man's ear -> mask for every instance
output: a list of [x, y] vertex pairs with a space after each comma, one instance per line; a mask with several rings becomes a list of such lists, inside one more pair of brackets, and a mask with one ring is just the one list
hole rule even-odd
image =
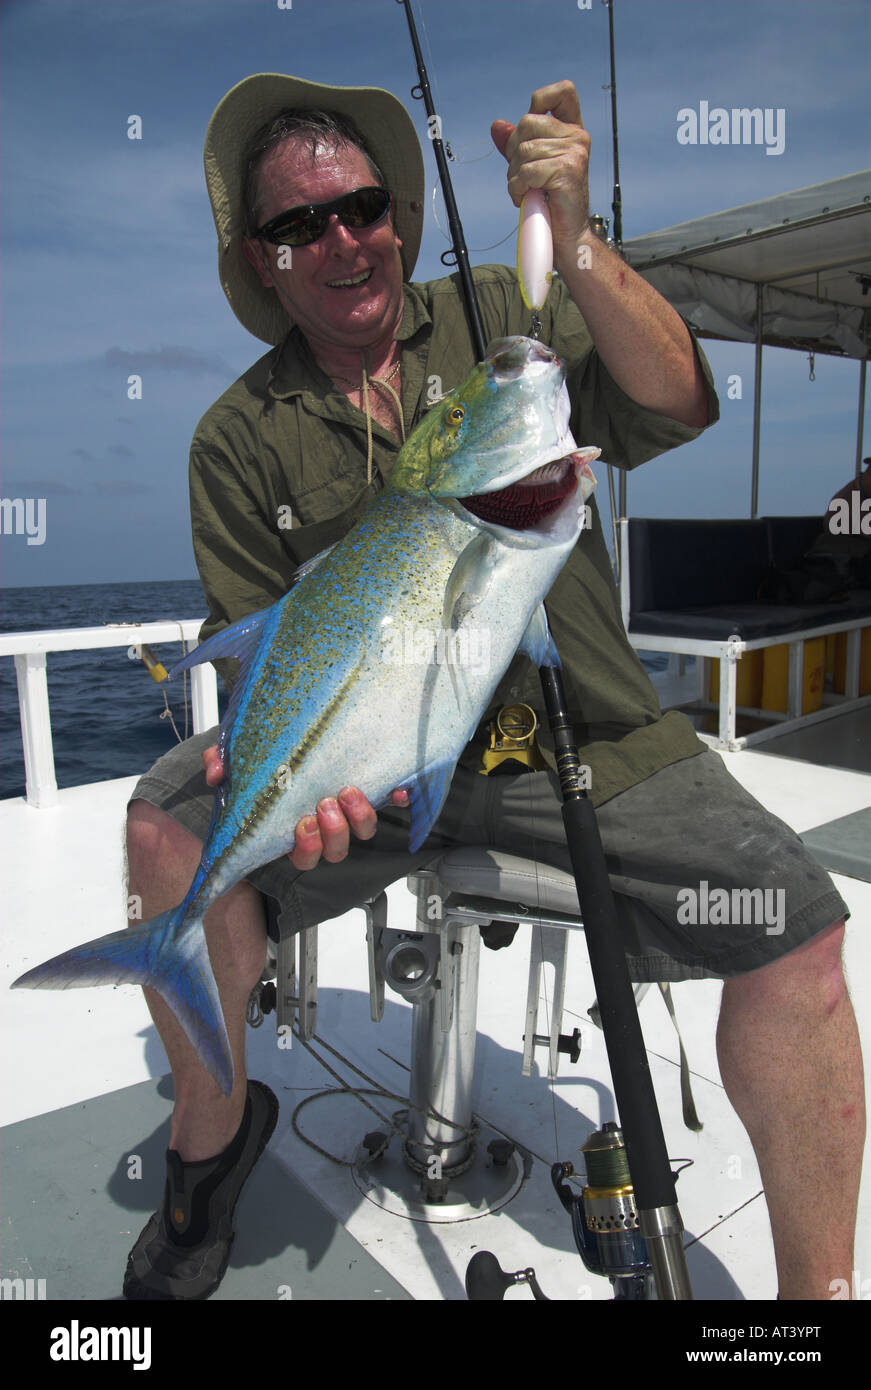
[[243, 237], [241, 244], [244, 256], [256, 271], [264, 287], [273, 289], [274, 283], [268, 262], [259, 241]]

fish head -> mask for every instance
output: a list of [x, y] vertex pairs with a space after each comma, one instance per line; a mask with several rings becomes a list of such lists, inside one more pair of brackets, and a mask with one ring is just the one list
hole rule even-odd
[[584, 503], [596, 484], [588, 463], [601, 452], [594, 448], [578, 449], [569, 428], [571, 406], [565, 382], [565, 367], [551, 347], [531, 339], [519, 336], [495, 340], [465, 381], [434, 406], [404, 445], [390, 478], [391, 487], [441, 502], [465, 520], [515, 543], [536, 545], [573, 540], [584, 523]]

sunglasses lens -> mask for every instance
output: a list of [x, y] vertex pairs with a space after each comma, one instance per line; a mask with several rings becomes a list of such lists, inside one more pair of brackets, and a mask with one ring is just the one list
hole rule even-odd
[[326, 229], [328, 217], [323, 211], [302, 208], [283, 215], [269, 224], [262, 232], [272, 244], [282, 244], [292, 246], [304, 246], [312, 243], [321, 237]]
[[346, 197], [342, 209], [336, 209], [342, 222], [350, 228], [360, 228], [372, 225], [385, 215], [390, 205], [390, 197], [386, 190], [375, 187], [357, 190]]
[[330, 216], [335, 213], [345, 226], [356, 229], [373, 225], [385, 216], [390, 206], [390, 195], [386, 190], [376, 187], [357, 189], [332, 202], [315, 207], [301, 207], [282, 214], [260, 229], [260, 235], [272, 243], [299, 247], [311, 244], [318, 240], [326, 231]]

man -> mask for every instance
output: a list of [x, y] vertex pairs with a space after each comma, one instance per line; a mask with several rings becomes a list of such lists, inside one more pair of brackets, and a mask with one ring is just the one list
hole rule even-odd
[[832, 503], [841, 498], [851, 504], [853, 492], [858, 493], [859, 505], [860, 510], [863, 502], [871, 498], [871, 456], [862, 459], [864, 470], [860, 475], [854, 477], [835, 493], [830, 501], [828, 511], [831, 512]]
[[[203, 637], [281, 597], [298, 565], [345, 534], [389, 472], [403, 437], [426, 411], [434, 393], [461, 382], [474, 360], [455, 281], [410, 284], [422, 223], [423, 179], [419, 145], [404, 107], [385, 92], [330, 88], [270, 74], [240, 82], [218, 106], [206, 135], [206, 176], [218, 231], [220, 274], [229, 302], [244, 325], [274, 347], [212, 407], [198, 427], [190, 455], [194, 546], [210, 609]], [[833, 1278], [850, 1277], [864, 1117], [859, 1041], [839, 962], [845, 905], [794, 835], [743, 792], [675, 711], [662, 717], [648, 679], [625, 637], [601, 527], [595, 515], [547, 598], [583, 762], [588, 764], [631, 973], [635, 979], [724, 978], [717, 1051], [725, 1087], [755, 1146], [769, 1202], [781, 1297], [824, 1298]], [[477, 740], [460, 761], [445, 808], [417, 856], [407, 854], [407, 813], [399, 803], [377, 816], [357, 790], [339, 788], [300, 822], [291, 859], [265, 866], [215, 904], [206, 917], [207, 938], [234, 1054], [237, 1083], [227, 1099], [207, 1076], [161, 998], [148, 999], [172, 1066], [176, 1093], [164, 1200], [131, 1252], [124, 1289], [128, 1298], [207, 1297], [227, 1266], [237, 1194], [273, 1129], [278, 1105], [268, 1088], [244, 1078], [244, 1010], [264, 960], [265, 931], [288, 933], [337, 915], [457, 842], [487, 844], [568, 867], [555, 777], [549, 771], [482, 778]], [[529, 186], [549, 193], [558, 279], [542, 312], [543, 337], [566, 363], [575, 438], [601, 446], [605, 459], [628, 468], [697, 435], [718, 411], [709, 371], [680, 317], [589, 231], [587, 173], [589, 142], [571, 82], [540, 88], [518, 126], [495, 121], [491, 135], [508, 162], [508, 189], [516, 205]], [[136, 787], [127, 822], [130, 881], [147, 918], [179, 902], [193, 876], [208, 822], [212, 788], [222, 777], [214, 729], [168, 753]], [[679, 924], [678, 886], [704, 878], [722, 885], [781, 884], [788, 895], [782, 934], [739, 923], [712, 933]], [[487, 340], [530, 330], [513, 271], [495, 265], [474, 272]], [[541, 703], [537, 677], [525, 658], [517, 658], [496, 693], [496, 703]], [[838, 1208], [812, 1234], [797, 1216], [816, 1182], [839, 1192]], [[294, 525], [278, 525], [289, 506]]]

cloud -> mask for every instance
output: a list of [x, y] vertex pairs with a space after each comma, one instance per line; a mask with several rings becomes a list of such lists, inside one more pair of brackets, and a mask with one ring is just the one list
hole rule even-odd
[[111, 479], [103, 479], [98, 482], [98, 486], [104, 491], [120, 496], [144, 494], [154, 491], [150, 486], [134, 481]]
[[82, 489], [71, 487], [62, 481], [49, 477], [31, 477], [27, 479], [14, 478], [4, 480], [3, 489], [4, 496], [13, 497], [17, 496], [78, 495]]
[[79, 447], [72, 451], [73, 455], [86, 462], [95, 462], [95, 456], [86, 449]]
[[108, 447], [107, 452], [114, 457], [121, 458], [129, 458], [131, 459], [136, 457], [135, 452], [125, 445], [121, 444], [116, 444]]
[[168, 345], [157, 349], [139, 349], [130, 351], [115, 347], [108, 348], [100, 360], [105, 365], [114, 369], [119, 368], [140, 374], [149, 369], [154, 369], [185, 374], [216, 374], [226, 378], [233, 375], [233, 370], [222, 358], [201, 353], [186, 347]]

